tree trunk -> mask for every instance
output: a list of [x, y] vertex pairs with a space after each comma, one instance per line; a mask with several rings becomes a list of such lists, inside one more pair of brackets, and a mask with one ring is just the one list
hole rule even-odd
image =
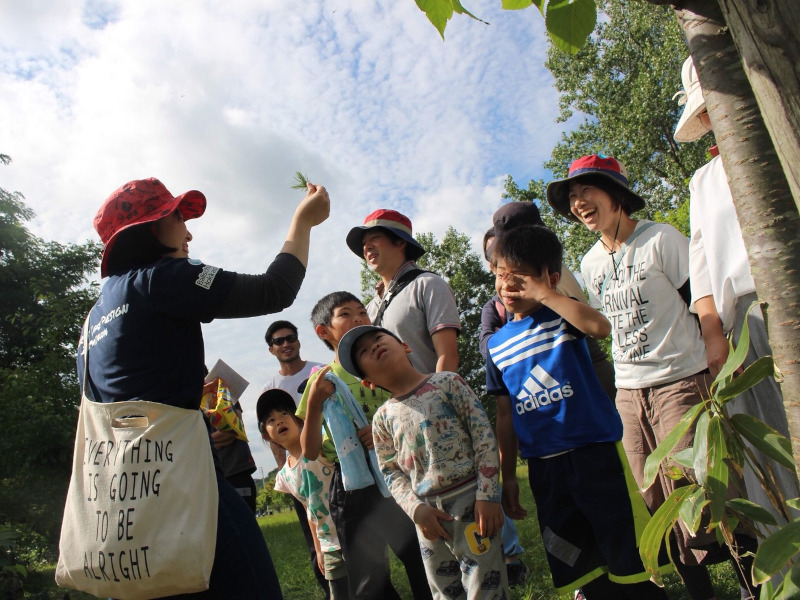
[[796, 0], [759, 0], [755, 2], [740, 0], [718, 0], [724, 18], [727, 23], [767, 128], [781, 163], [796, 205], [800, 209], [800, 48], [797, 35], [800, 24], [800, 2]]
[[[796, 466], [800, 463], [800, 273], [800, 215], [739, 57], [718, 5], [707, 0], [686, 0], [675, 10], [685, 34], [706, 99], [706, 104], [729, 181], [759, 298], [768, 303], [768, 332], [776, 364], [783, 374], [782, 388]], [[777, 143], [796, 144], [796, 137]]]

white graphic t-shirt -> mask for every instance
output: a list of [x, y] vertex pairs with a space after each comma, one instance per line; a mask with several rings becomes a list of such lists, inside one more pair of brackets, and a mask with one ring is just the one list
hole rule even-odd
[[696, 374], [707, 367], [704, 345], [697, 322], [678, 292], [689, 277], [688, 240], [671, 225], [641, 220], [632, 235], [613, 256], [616, 269], [612, 268], [612, 258], [599, 240], [582, 259], [581, 268], [591, 305], [604, 313], [611, 323], [612, 351], [618, 388], [639, 389], [672, 382]]

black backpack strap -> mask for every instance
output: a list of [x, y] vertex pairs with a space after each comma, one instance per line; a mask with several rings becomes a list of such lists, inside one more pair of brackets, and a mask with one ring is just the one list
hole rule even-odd
[[376, 315], [372, 322], [373, 326], [381, 326], [383, 315], [394, 297], [405, 287], [420, 275], [429, 271], [423, 269], [415, 268], [406, 272], [399, 278], [395, 282], [391, 288], [387, 290]]

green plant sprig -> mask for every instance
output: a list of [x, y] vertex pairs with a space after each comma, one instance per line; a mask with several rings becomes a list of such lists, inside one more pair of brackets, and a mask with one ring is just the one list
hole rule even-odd
[[291, 188], [294, 189], [305, 190], [307, 189], [308, 179], [301, 171], [297, 171], [294, 177]]

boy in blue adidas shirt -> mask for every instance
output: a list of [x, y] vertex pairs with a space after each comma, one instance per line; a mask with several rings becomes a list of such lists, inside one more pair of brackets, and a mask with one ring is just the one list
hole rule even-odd
[[665, 592], [650, 581], [638, 554], [638, 543], [649, 515], [633, 479], [621, 444], [622, 424], [615, 407], [609, 401], [595, 375], [584, 337], [604, 338], [610, 333], [610, 322], [594, 308], [555, 291], [561, 272], [562, 248], [553, 231], [541, 226], [525, 226], [507, 232], [497, 239], [491, 254], [496, 266], [496, 289], [507, 310], [516, 316], [489, 339], [487, 362], [487, 392], [497, 397], [497, 435], [501, 458], [504, 509], [511, 518], [522, 518], [527, 514], [519, 503], [519, 489], [516, 474], [517, 448], [528, 463], [529, 482], [536, 502], [539, 524], [554, 584], [561, 593], [581, 587], [587, 600], [600, 598], [665, 599]]

